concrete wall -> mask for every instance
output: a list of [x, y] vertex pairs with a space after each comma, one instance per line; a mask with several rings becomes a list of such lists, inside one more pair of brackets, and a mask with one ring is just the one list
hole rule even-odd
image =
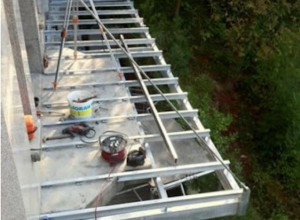
[[[38, 215], [40, 204], [40, 188], [38, 184], [39, 169], [38, 164], [31, 161], [31, 155], [32, 151], [30, 149], [39, 147], [39, 129], [38, 129], [36, 138], [30, 142], [27, 136], [26, 127], [24, 121], [24, 102], [23, 97], [28, 98], [25, 103], [27, 105], [25, 109], [29, 109], [29, 111], [35, 113], [36, 111], [34, 107], [33, 96], [31, 89], [31, 83], [27, 55], [18, 4], [18, 0], [3, 0], [1, 6], [1, 67], [1, 121], [2, 127], [1, 132], [2, 136], [1, 143], [2, 152], [1, 157], [2, 178], [1, 181], [2, 185], [1, 190], [2, 210], [1, 219], [7, 220], [25, 219], [32, 215]], [[16, 74], [22, 74], [23, 82], [20, 82], [20, 78]], [[25, 186], [37, 184], [37, 187], [25, 187]], [[25, 92], [20, 85], [26, 87]], [[35, 117], [37, 127], [39, 122]], [[11, 36], [18, 36], [13, 38]]]

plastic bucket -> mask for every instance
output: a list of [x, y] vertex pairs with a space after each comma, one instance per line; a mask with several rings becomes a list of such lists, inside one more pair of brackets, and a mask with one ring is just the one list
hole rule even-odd
[[70, 111], [70, 115], [76, 118], [82, 119], [85, 118], [91, 118], [92, 116], [92, 105], [93, 99], [90, 99], [84, 102], [78, 102], [78, 100], [82, 100], [87, 98], [92, 97], [92, 94], [86, 91], [76, 91], [69, 93], [67, 97], [69, 103]]

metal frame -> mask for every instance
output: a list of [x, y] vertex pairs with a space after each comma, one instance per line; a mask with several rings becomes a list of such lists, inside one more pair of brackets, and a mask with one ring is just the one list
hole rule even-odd
[[[127, 219], [147, 216], [168, 217], [172, 218], [180, 213], [187, 215], [194, 213], [201, 213], [202, 218], [216, 217], [224, 215], [243, 214], [246, 210], [250, 192], [248, 187], [240, 188], [233, 176], [224, 167], [221, 162], [213, 162], [157, 168], [149, 145], [146, 143], [146, 150], [151, 162], [152, 168], [148, 170], [131, 171], [112, 174], [110, 178], [116, 178], [120, 181], [130, 181], [153, 177], [161, 199], [109, 206], [98, 207], [97, 212], [101, 217], [109, 216], [114, 219]], [[100, 10], [96, 12], [106, 12], [100, 15], [129, 15], [125, 18], [101, 19], [104, 24], [138, 24], [137, 28], [108, 28], [113, 34], [130, 33], [140, 33], [142, 38], [128, 39], [124, 42], [128, 45], [148, 45], [143, 47], [129, 47], [132, 57], [153, 57], [156, 61], [157, 65], [142, 66], [143, 71], [151, 72], [160, 71], [164, 77], [157, 79], [153, 79], [156, 85], [168, 85], [172, 93], [163, 94], [171, 100], [176, 100], [183, 110], [179, 112], [192, 120], [197, 129], [197, 134], [204, 138], [209, 148], [224, 162], [209, 136], [209, 130], [205, 129], [197, 116], [197, 111], [193, 109], [187, 98], [187, 93], [182, 91], [171, 71], [170, 66], [166, 64], [161, 52], [157, 47], [154, 39], [149, 35], [149, 30], [145, 25], [130, 1], [106, 0], [103, 7], [128, 7], [128, 9], [120, 10]], [[224, 189], [230, 189], [224, 191], [168, 198], [165, 190], [194, 178], [205, 175], [215, 171]], [[84, 209], [57, 213], [45, 214], [52, 219], [93, 219], [95, 209]], [[108, 173], [101, 175], [57, 181], [44, 182], [41, 187], [57, 187], [67, 184], [82, 183], [90, 181], [98, 181], [108, 177]], [[127, 115], [94, 118], [86, 122], [92, 122], [99, 121], [104, 123], [117, 120], [148, 120], [153, 117], [149, 113], [139, 114]], [[135, 80], [127, 81], [123, 80], [119, 82], [91, 83], [79, 85], [68, 85], [60, 87], [57, 92], [78, 87], [119, 85], [136, 86], [139, 82]], [[46, 22], [47, 26], [63, 24], [60, 18], [63, 12], [55, 12], [57, 8], [64, 9], [65, 0], [51, 0], [52, 7], [49, 15], [56, 20]], [[78, 56], [78, 60], [98, 57], [107, 57], [111, 55], [120, 58], [127, 57], [117, 48], [112, 48], [112, 50], [90, 51], [90, 55]], [[106, 102], [129, 101], [133, 103], [146, 102], [146, 98], [142, 96], [135, 96], [127, 97], [123, 97], [94, 99], [94, 102]], [[49, 142], [43, 145], [43, 150], [51, 150], [85, 144], [75, 138], [71, 142], [54, 144]], [[117, 70], [117, 68], [107, 68], [105, 69], [61, 72], [65, 76], [70, 75], [83, 76], [87, 74], [104, 73]], [[196, 135], [191, 131], [166, 133], [173, 140], [195, 139]], [[128, 140], [138, 140], [142, 139], [146, 142], [162, 141], [162, 137], [158, 134], [143, 134], [135, 136], [130, 136]], [[186, 174], [191, 175], [164, 185], [160, 177], [176, 174]], [[102, 41], [78, 41], [79, 46], [106, 46]], [[177, 118], [175, 111], [158, 112], [160, 119]], [[43, 107], [66, 108], [67, 102], [54, 102], [52, 103], [43, 103]], [[78, 120], [53, 123], [44, 123], [43, 127], [65, 125], [76, 122]], [[59, 31], [45, 30], [45, 36], [59, 36]], [[134, 68], [122, 66], [121, 71], [125, 73], [134, 73]], [[148, 96], [154, 101], [165, 101], [159, 94]], [[49, 48], [57, 46], [57, 41], [48, 41], [45, 45]], [[99, 34], [99, 29], [89, 30], [88, 36]], [[98, 8], [104, 2], [100, 0], [94, 0]], [[86, 20], [81, 24], [96, 24], [90, 20]], [[108, 40], [109, 45], [113, 46], [117, 45], [114, 41]], [[86, 35], [85, 30], [81, 30], [81, 35]], [[67, 42], [66, 46], [71, 46], [72, 42]], [[146, 80], [142, 80], [146, 85], [150, 85]], [[230, 161], [225, 161], [227, 167]], [[79, 12], [83, 14], [89, 14], [86, 12]], [[71, 30], [68, 35], [73, 35]], [[50, 57], [55, 61], [55, 56]]]
[[[236, 208], [237, 208], [243, 189], [237, 190], [230, 190], [210, 193], [206, 193], [195, 195], [184, 196], [184, 198], [180, 197], [175, 197], [164, 199], [159, 199], [147, 201], [130, 203], [118, 205], [108, 206], [104, 206], [97, 208], [100, 217], [110, 216], [114, 219], [130, 219], [129, 213], [132, 213], [131, 218], [143, 217], [144, 216], [166, 215], [167, 213], [174, 214], [178, 212], [189, 212], [197, 210], [199, 212], [207, 210], [211, 211], [210, 207], [215, 207], [217, 208], [221, 206]], [[92, 219], [95, 211], [95, 209], [93, 208], [88, 209], [69, 211], [54, 213], [45, 214], [48, 218], [56, 220], [79, 219]], [[230, 210], [229, 214], [234, 210]], [[123, 218], [119, 216], [123, 214]], [[234, 204], [234, 207], [230, 206]]]

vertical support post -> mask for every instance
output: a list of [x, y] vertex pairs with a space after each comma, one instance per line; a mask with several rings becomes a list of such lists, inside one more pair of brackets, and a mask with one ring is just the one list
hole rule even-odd
[[43, 71], [43, 64], [39, 34], [38, 24], [37, 11], [37, 6], [35, 1], [33, 0], [18, 0], [20, 8], [21, 20], [22, 22], [25, 41], [26, 48], [29, 64], [30, 72], [33, 73], [42, 73]]
[[23, 51], [21, 49], [21, 37], [23, 37], [23, 30], [21, 23], [21, 19], [18, 14], [19, 14], [19, 8], [18, 1], [8, 0], [3, 1], [4, 8], [9, 34], [10, 41], [11, 43], [13, 56], [15, 65], [18, 84], [20, 90], [20, 94], [23, 108], [24, 114], [32, 114], [30, 103], [29, 94], [27, 86], [27, 80], [25, 75], [25, 71], [24, 62], [22, 56]]
[[249, 188], [248, 187], [244, 187], [244, 191], [243, 191], [237, 212], [237, 214], [241, 216], [246, 214], [249, 202], [250, 196], [250, 192], [251, 192]]

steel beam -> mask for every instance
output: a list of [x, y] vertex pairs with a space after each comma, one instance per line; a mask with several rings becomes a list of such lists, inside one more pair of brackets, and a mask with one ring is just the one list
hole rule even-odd
[[[89, 87], [93, 87], [112, 86], [119, 86], [123, 85], [127, 87], [134, 87], [139, 86], [139, 82], [136, 80], [124, 80], [122, 81], [107, 82], [99, 83], [94, 83], [74, 84], [64, 84], [60, 86], [58, 86], [55, 90], [58, 91], [56, 92], [64, 90], [63, 91], [76, 88]], [[175, 78], [156, 78], [152, 79], [152, 82], [156, 85], [165, 85], [176, 84], [178, 83], [178, 79], [177, 77]], [[44, 87], [41, 89], [46, 90], [53, 90], [55, 89], [52, 87]], [[149, 86], [151, 85], [147, 80], [143, 80], [145, 84], [145, 85]]]
[[[130, 101], [134, 103], [137, 103], [146, 102], [146, 101], [145, 97], [141, 95], [138, 96], [132, 96], [114, 97], [100, 98], [96, 98], [94, 99], [94, 103], [110, 102], [123, 101]], [[182, 92], [184, 93], [166, 93], [165, 96], [170, 100], [183, 100], [187, 98], [187, 92]], [[68, 102], [50, 102], [48, 103], [43, 103], [42, 106], [48, 108], [66, 108], [69, 106]], [[153, 100], [154, 101], [164, 101], [165, 99], [159, 94], [154, 94], [156, 95], [151, 95], [151, 97]]]
[[[195, 211], [202, 212], [209, 209], [209, 213], [208, 218], [213, 213], [217, 216], [222, 216], [222, 212], [227, 213], [225, 210], [229, 208], [228, 205], [233, 206], [231, 209], [235, 210], [242, 194], [244, 190], [240, 189], [238, 190], [232, 190], [204, 193], [200, 194], [175, 197], [151, 200], [147, 201], [137, 202], [107, 206], [102, 206], [97, 208], [98, 216], [105, 217], [112, 217], [112, 219], [120, 219], [141, 218], [145, 216], [151, 216], [162, 215], [161, 218], [162, 219], [169, 214], [178, 215], [178, 213]], [[93, 219], [95, 214], [95, 208], [87, 208], [89, 209], [84, 209], [68, 211], [64, 211], [55, 213], [48, 213], [29, 219], [32, 220], [45, 216], [50, 219], [56, 220], [83, 219]], [[224, 210], [219, 208], [225, 205]], [[219, 215], [215, 214], [219, 212]]]
[[[133, 3], [131, 2], [99, 2], [95, 1], [95, 3], [94, 3], [96, 7], [124, 7], [129, 6], [129, 7], [133, 6]], [[58, 8], [63, 9], [67, 8], [65, 6], [67, 2], [68, 1], [57, 1], [59, 2], [55, 2], [51, 3], [50, 8], [51, 10], [51, 8], [55, 8], [60, 7]], [[80, 6], [80, 8], [83, 8], [83, 6]]]
[[[79, 140], [73, 140], [75, 141], [66, 142], [62, 142], [54, 144], [47, 143], [42, 146], [42, 150], [47, 150], [56, 149], [74, 146], [82, 145], [86, 145], [85, 143]], [[171, 132], [167, 134], [169, 135], [171, 140], [181, 140], [192, 139], [197, 137], [195, 133], [192, 131], [182, 131], [178, 132]], [[130, 140], [137, 140], [141, 139], [145, 141], [146, 142], [158, 142], [163, 140], [160, 134], [149, 134], [145, 135], [141, 135], [131, 136], [127, 138]], [[204, 130], [199, 130], [198, 129], [197, 134], [202, 137], [208, 137], [210, 132], [209, 128]]]
[[[148, 27], [137, 27], [135, 28], [111, 28], [109, 29], [112, 34], [131, 34], [140, 33], [144, 33], [149, 31]], [[88, 35], [99, 35], [100, 33], [99, 29], [80, 29], [77, 34], [79, 35], [77, 36]], [[44, 31], [45, 36], [55, 36], [59, 37], [61, 33], [60, 32], [59, 30], [48, 30]], [[74, 35], [74, 31], [72, 30], [68, 30], [68, 36], [72, 36]]]
[[[79, 54], [77, 57], [77, 60], [83, 60], [97, 58], [109, 57], [110, 55], [111, 54], [107, 52], [99, 53], [99, 50], [91, 50], [87, 51], [84, 51], [84, 53], [89, 53], [83, 55]], [[134, 51], [133, 50], [132, 55], [134, 58], [153, 57], [157, 57], [162, 55], [162, 51]], [[117, 57], [118, 58], [125, 58], [126, 56], [123, 52], [119, 51], [113, 51], [113, 55]], [[74, 59], [73, 56], [69, 56], [65, 55], [67, 56], [63, 56], [65, 60]], [[54, 57], [56, 56], [51, 56], [53, 57], [49, 57], [49, 60], [56, 60], [58, 59]]]
[[[105, 25], [114, 24], [132, 24], [139, 23], [143, 21], [143, 18], [112, 18], [110, 19], [101, 19], [101, 20]], [[97, 24], [95, 20], [93, 19], [81, 19], [78, 24], [79, 26], [82, 25], [92, 25]], [[64, 21], [62, 20], [47, 20], [46, 23], [47, 27], [48, 25], [53, 26], [58, 25], [62, 25]], [[70, 22], [71, 24], [71, 19]]]
[[[111, 16], [120, 15], [133, 15], [137, 13], [137, 10], [133, 9], [126, 9], [122, 10], [97, 10], [97, 12], [99, 16], [108, 15], [113, 15]], [[50, 11], [49, 14], [49, 16], [62, 16], [64, 15], [64, 11]], [[91, 16], [91, 14], [87, 11], [78, 11], [78, 16], [87, 15]]]
[[[93, 122], [104, 122], [102, 123], [109, 122], [113, 122], [123, 120], [133, 120], [133, 119], [146, 121], [151, 120], [153, 120], [152, 114], [148, 113], [142, 113], [144, 114], [124, 115], [114, 116], [102, 117], [87, 119], [68, 120], [51, 123], [43, 123], [42, 125], [45, 127], [67, 125], [84, 122], [90, 123]], [[173, 119], [178, 118], [178, 116], [175, 111], [169, 111], [165, 112], [159, 112], [159, 116], [163, 119]], [[185, 117], [193, 117], [197, 116], [198, 112], [198, 110], [181, 110], [183, 111], [178, 111]]]
[[[90, 69], [72, 70], [68, 70], [60, 72], [58, 73], [61, 75], [75, 75], [92, 74], [110, 71], [117, 71], [117, 68], [113, 67], [112, 68]], [[143, 70], [145, 72], [150, 72], [167, 71], [170, 69], [170, 65], [143, 65], [145, 66], [140, 66]], [[134, 71], [135, 70], [131, 67], [129, 66], [127, 67], [121, 67], [120, 71], [121, 70], [124, 73], [133, 73]], [[46, 75], [53, 75], [56, 73], [54, 72], [47, 72]]]
[[[77, 46], [80, 47], [85, 47], [102, 46], [106, 46], [105, 42], [102, 41], [104, 40], [88, 40], [84, 41], [77, 41]], [[155, 42], [155, 40], [154, 38], [150, 39], [144, 38], [133, 38], [135, 39], [130, 39], [126, 40], [127, 44], [130, 45], [139, 45], [150, 44], [150, 45]], [[45, 46], [59, 46], [61, 42], [57, 41], [53, 41], [55, 42], [45, 42]], [[74, 41], [66, 41], [64, 45], [64, 46], [69, 47], [74, 45]], [[112, 46], [116, 46], [117, 44], [112, 40], [108, 40], [108, 43]]]
[[[191, 164], [187, 165], [171, 166], [163, 168], [155, 168], [143, 170], [127, 171], [126, 172], [114, 173], [100, 175], [76, 178], [64, 180], [49, 181], [41, 183], [41, 188], [51, 187], [55, 187], [64, 185], [84, 183], [94, 181], [101, 180], [109, 178], [116, 178], [120, 182], [147, 179], [156, 177], [169, 176], [191, 173], [189, 174], [195, 173], [202, 172], [210, 170], [219, 170], [224, 169], [223, 165], [218, 162], [206, 162], [208, 163]], [[230, 164], [228, 160], [226, 160], [223, 162], [227, 165]]]

